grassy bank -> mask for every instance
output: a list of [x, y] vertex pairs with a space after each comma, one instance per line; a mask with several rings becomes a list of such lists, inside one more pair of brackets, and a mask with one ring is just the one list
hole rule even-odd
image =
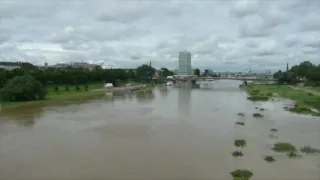
[[65, 85], [57, 86], [58, 87], [58, 91], [56, 93], [55, 88], [56, 86], [49, 86], [45, 87], [47, 94], [45, 100], [32, 101], [24, 102], [1, 102], [1, 107], [2, 109], [15, 108], [24, 106], [41, 105], [39, 104], [54, 103], [64, 101], [78, 100], [82, 100], [91, 98], [103, 95], [105, 94], [105, 91], [90, 91], [90, 90], [103, 88], [104, 84], [100, 83], [102, 84], [88, 84], [88, 90], [85, 89], [85, 85], [79, 85], [79, 90], [77, 90], [77, 86], [75, 85], [68, 85], [67, 91], [66, 89], [67, 85]]
[[[288, 86], [284, 85], [265, 85], [251, 84], [246, 87], [247, 92], [251, 95], [248, 99], [254, 99], [258, 100], [262, 97], [263, 100], [269, 99], [272, 95], [274, 93], [278, 94], [278, 95], [283, 97], [288, 98], [296, 102], [295, 106], [294, 107], [289, 109], [292, 113], [293, 112], [304, 114], [310, 114], [318, 116], [320, 116], [320, 113], [313, 112], [311, 109], [312, 108], [320, 110], [320, 96], [300, 90], [294, 89]], [[259, 98], [255, 98], [255, 97], [259, 97]]]

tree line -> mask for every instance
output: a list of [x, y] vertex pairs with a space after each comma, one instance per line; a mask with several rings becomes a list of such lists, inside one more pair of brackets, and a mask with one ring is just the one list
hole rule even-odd
[[280, 70], [273, 75], [275, 79], [277, 79], [279, 84], [295, 84], [302, 81], [307, 83], [305, 84], [315, 86], [320, 86], [320, 65], [315, 65], [308, 61], [304, 61], [297, 65], [292, 66], [288, 71], [283, 72]]
[[[27, 67], [23, 67], [11, 70], [7, 70], [0, 68], [0, 88], [2, 88], [8, 80], [13, 78], [17, 76], [29, 75], [33, 77], [40, 82], [43, 86], [50, 85], [59, 85], [66, 84], [75, 85], [79, 85], [91, 83], [104, 82], [112, 83], [116, 85], [117, 82], [128, 81], [149, 82], [155, 74], [156, 70], [152, 67], [148, 65], [142, 65], [134, 69], [103, 69], [98, 67], [92, 70], [71, 68], [61, 69], [53, 68], [49, 68], [42, 70], [37, 68]], [[168, 76], [175, 74], [166, 68], [161, 68], [160, 78]]]
[[[93, 83], [113, 83], [115, 87], [122, 82], [134, 81], [136, 82], [149, 83], [153, 81], [152, 79], [155, 75], [156, 71], [153, 67], [144, 64], [134, 69], [102, 69], [101, 67], [97, 67], [91, 70], [86, 69], [72, 68], [59, 69], [57, 68], [48, 68], [42, 70], [34, 66], [28, 64], [12, 70], [0, 69], [0, 99], [3, 101], [27, 101], [41, 99], [45, 99], [45, 86], [52, 85], [78, 85], [85, 85]], [[161, 71], [159, 75], [159, 79], [165, 79], [165, 77], [173, 75], [174, 73], [166, 68], [161, 68]]]

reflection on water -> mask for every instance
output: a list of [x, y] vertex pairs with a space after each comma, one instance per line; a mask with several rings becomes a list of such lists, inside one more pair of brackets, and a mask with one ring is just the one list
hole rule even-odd
[[[100, 98], [78, 103], [42, 107], [36, 108], [2, 112], [0, 118], [0, 180], [34, 180], [53, 179], [58, 180], [73, 179], [95, 179], [142, 180], [159, 179], [163, 180], [184, 179], [193, 180], [230, 179], [230, 172], [236, 169], [250, 169], [254, 174], [253, 179], [273, 179], [278, 180], [288, 179], [320, 180], [320, 156], [304, 155], [299, 159], [288, 159], [285, 154], [275, 153], [270, 149], [275, 142], [289, 142], [299, 147], [309, 145], [320, 149], [319, 132], [320, 123], [319, 119], [306, 116], [302, 116], [283, 111], [283, 105], [291, 102], [287, 100], [282, 100], [270, 102], [251, 102], [246, 99], [247, 94], [238, 88], [240, 82], [234, 81], [215, 81], [207, 84], [200, 84], [200, 88], [174, 87], [160, 87], [151, 92], [116, 93]], [[248, 146], [243, 148], [244, 158], [235, 158], [230, 155], [235, 149], [233, 143], [235, 139], [246, 139]], [[267, 155], [275, 156], [276, 162], [267, 164], [262, 158]], [[258, 119], [251, 117], [254, 112], [259, 112], [263, 114], [265, 118]], [[244, 126], [235, 125], [237, 121], [245, 122]], [[279, 132], [271, 132], [270, 128], [276, 128]], [[260, 112], [256, 107], [266, 109]], [[237, 116], [240, 111], [245, 116]], [[23, 120], [31, 123], [23, 124]]]
[[191, 95], [192, 89], [188, 87], [187, 88], [183, 88], [179, 89], [178, 94], [178, 103], [179, 111], [181, 114], [188, 115], [190, 111], [190, 105]]
[[168, 88], [170, 87], [165, 86], [161, 86], [160, 88], [159, 86], [159, 91], [162, 97], [164, 97], [168, 96]]
[[146, 92], [142, 91], [138, 91], [137, 93], [136, 91], [136, 99], [140, 102], [149, 102], [153, 101], [155, 97], [154, 92], [155, 91], [144, 91]]

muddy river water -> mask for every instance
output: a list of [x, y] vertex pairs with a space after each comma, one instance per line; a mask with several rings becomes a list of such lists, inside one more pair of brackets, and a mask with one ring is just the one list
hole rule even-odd
[[[148, 93], [131, 94], [108, 96], [78, 103], [24, 109], [7, 111], [0, 114], [0, 180], [80, 180], [84, 179], [127, 180], [225, 180], [232, 179], [230, 172], [236, 169], [247, 169], [253, 172], [252, 180], [320, 180], [320, 156], [301, 154], [302, 158], [290, 159], [284, 153], [276, 153], [271, 150], [273, 144], [277, 142], [289, 142], [298, 147], [309, 145], [320, 149], [320, 118], [293, 114], [283, 110], [283, 106], [292, 102], [284, 99], [260, 103], [254, 103], [246, 99], [247, 94], [238, 88], [240, 82], [234, 81], [215, 81], [210, 84], [201, 84], [199, 89], [164, 87], [159, 87]], [[247, 145], [243, 150], [244, 156], [236, 158], [230, 155], [235, 150], [234, 139], [246, 139]], [[260, 106], [266, 110], [260, 112], [265, 118], [253, 118], [252, 114], [260, 111], [255, 108]], [[268, 164], [263, 158], [267, 155], [273, 155], [276, 161]], [[237, 121], [245, 122], [244, 126], [235, 125]], [[277, 128], [279, 132], [271, 132], [270, 128]], [[237, 116], [238, 112], [243, 112], [244, 116]], [[273, 139], [270, 135], [278, 137]]]

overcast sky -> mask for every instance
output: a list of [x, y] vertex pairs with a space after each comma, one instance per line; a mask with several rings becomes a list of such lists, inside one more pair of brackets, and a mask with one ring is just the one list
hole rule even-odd
[[68, 1], [60, 0], [0, 0], [0, 61], [27, 61], [39, 65], [47, 62], [51, 65], [56, 63], [82, 61], [93, 63], [104, 63], [105, 68], [109, 66], [126, 68], [135, 67], [151, 60], [155, 67], [167, 67], [171, 69], [177, 68], [178, 52], [186, 49], [192, 53], [192, 66], [200, 68], [210, 68], [217, 71], [246, 71], [251, 64], [252, 70], [259, 71], [266, 69], [276, 70], [285, 68], [287, 62], [291, 65], [307, 60], [316, 64], [320, 64], [320, 0], [241, 0], [237, 1], [221, 0], [195, 0], [191, 1], [181, 0], [176, 1], [170, 0], [118, 0], [114, 1], [110, 0], [72, 0]]

